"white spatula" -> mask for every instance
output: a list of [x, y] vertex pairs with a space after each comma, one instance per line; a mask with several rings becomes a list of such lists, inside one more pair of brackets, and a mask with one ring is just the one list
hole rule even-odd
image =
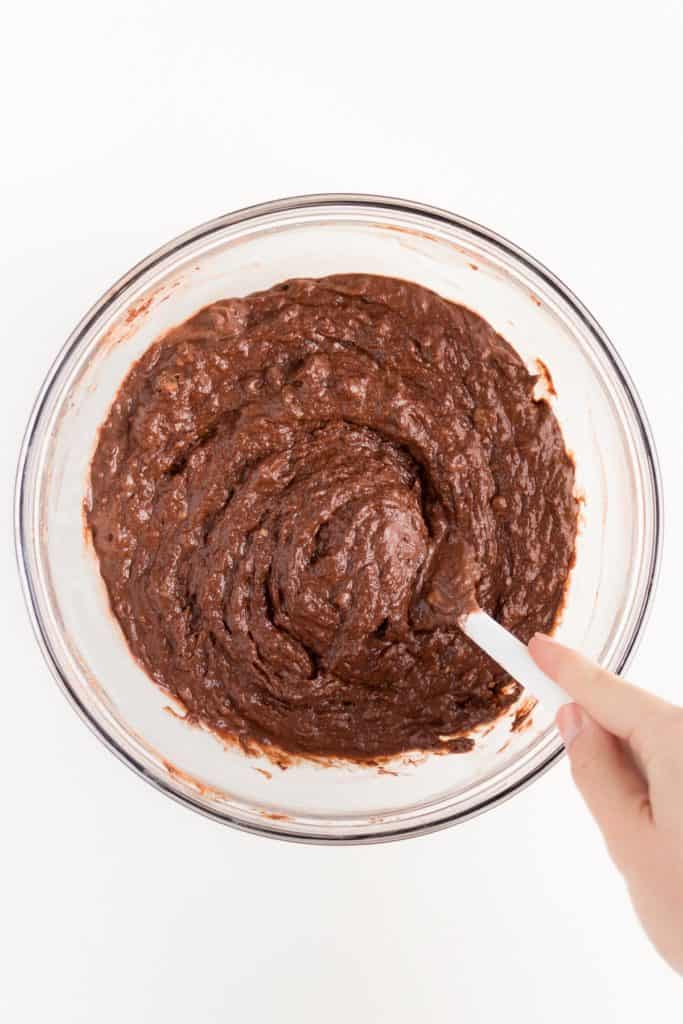
[[571, 698], [537, 666], [528, 651], [527, 647], [484, 611], [478, 609], [465, 614], [457, 622], [465, 634], [479, 646], [546, 708], [554, 715], [562, 704], [570, 702]]

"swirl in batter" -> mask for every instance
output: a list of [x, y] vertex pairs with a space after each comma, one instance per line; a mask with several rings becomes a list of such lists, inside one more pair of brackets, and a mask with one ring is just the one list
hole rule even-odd
[[112, 608], [133, 653], [154, 680], [182, 702], [191, 718], [251, 749], [365, 760], [416, 750], [462, 751], [472, 747], [471, 729], [494, 719], [518, 697], [519, 687], [460, 632], [456, 616], [476, 602], [522, 639], [553, 628], [573, 561], [577, 520], [573, 466], [551, 407], [534, 396], [535, 379], [515, 352], [481, 317], [415, 284], [379, 276], [350, 274], [315, 280], [292, 280], [246, 298], [215, 302], [157, 341], [130, 370], [103, 425], [92, 466], [88, 520]]

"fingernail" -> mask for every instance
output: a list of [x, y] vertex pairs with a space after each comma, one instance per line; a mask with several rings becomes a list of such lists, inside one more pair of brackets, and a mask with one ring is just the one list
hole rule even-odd
[[557, 714], [557, 725], [564, 744], [568, 751], [569, 749], [583, 728], [584, 720], [582, 709], [576, 703], [571, 703], [562, 707]]

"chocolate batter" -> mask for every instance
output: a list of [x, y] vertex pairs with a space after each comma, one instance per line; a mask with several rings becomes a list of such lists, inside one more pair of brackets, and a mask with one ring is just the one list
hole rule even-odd
[[415, 284], [378, 276], [350, 273], [317, 280], [290, 280], [258, 294], [213, 303], [153, 344], [127, 376], [103, 425], [92, 466], [92, 496], [87, 518], [112, 606], [132, 651], [153, 678], [184, 704], [191, 718], [252, 748], [364, 760], [414, 750], [467, 751], [473, 726], [491, 721], [516, 699], [520, 688], [457, 628], [457, 615], [477, 602], [525, 642], [537, 630], [552, 630], [573, 560], [577, 518], [573, 467], [549, 404], [533, 399], [534, 380], [512, 348], [479, 316]]

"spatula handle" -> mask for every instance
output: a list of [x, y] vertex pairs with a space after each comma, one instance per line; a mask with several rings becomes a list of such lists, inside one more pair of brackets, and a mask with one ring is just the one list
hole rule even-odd
[[485, 612], [478, 610], [464, 616], [459, 623], [464, 632], [531, 694], [539, 700], [554, 715], [561, 706], [570, 701], [569, 696], [548, 676], [537, 666], [528, 651], [527, 647]]

